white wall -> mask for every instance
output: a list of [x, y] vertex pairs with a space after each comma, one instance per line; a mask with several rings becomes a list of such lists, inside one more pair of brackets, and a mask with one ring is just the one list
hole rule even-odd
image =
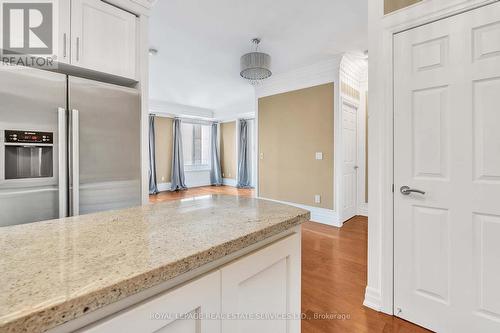
[[214, 117], [219, 121], [224, 122], [233, 121], [240, 118], [254, 118], [255, 114], [256, 105], [255, 107], [256, 100], [254, 91], [254, 94], [248, 98], [241, 99], [237, 101], [218, 109], [214, 109]]

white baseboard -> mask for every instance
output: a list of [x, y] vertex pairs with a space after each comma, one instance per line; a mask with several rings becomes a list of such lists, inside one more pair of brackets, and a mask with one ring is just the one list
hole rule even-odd
[[377, 290], [371, 287], [367, 286], [365, 292], [365, 298], [363, 304], [365, 306], [374, 310], [379, 311], [381, 310], [381, 296], [380, 291]]
[[157, 186], [159, 192], [170, 191], [171, 187], [171, 183], [169, 182], [167, 183], [158, 183]]
[[228, 186], [236, 187], [237, 183], [238, 182], [234, 179], [228, 178], [223, 178], [223, 185]]
[[210, 182], [202, 181], [189, 181], [191, 182], [186, 181], [186, 185], [189, 190], [189, 188], [200, 187], [211, 186], [211, 184]]
[[360, 203], [358, 207], [358, 215], [359, 215], [363, 216], [368, 217], [368, 203]]
[[293, 206], [310, 211], [311, 215], [311, 221], [341, 228], [342, 224], [339, 220], [336, 212], [328, 209], [317, 207], [294, 203], [277, 200], [261, 197], [259, 199], [267, 200]]
[[[200, 187], [207, 186], [211, 186], [211, 184], [206, 182], [207, 181], [202, 181], [194, 182], [192, 181], [188, 183], [185, 185], [189, 188]], [[170, 182], [168, 183], [158, 183], [157, 186], [159, 192], [170, 191], [171, 189], [171, 184]]]

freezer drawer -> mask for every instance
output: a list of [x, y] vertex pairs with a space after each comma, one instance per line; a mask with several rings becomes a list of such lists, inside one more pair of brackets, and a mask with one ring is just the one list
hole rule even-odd
[[69, 76], [70, 142], [70, 201], [71, 211], [73, 215], [140, 205], [141, 201], [140, 142], [140, 97], [138, 90]]

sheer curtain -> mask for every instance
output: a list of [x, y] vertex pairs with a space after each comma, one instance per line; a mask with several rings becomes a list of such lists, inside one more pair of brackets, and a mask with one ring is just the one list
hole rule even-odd
[[171, 188], [171, 191], [182, 190], [187, 189], [185, 182], [184, 164], [183, 155], [183, 150], [181, 128], [181, 119], [174, 119], [173, 124], [173, 138], [172, 161]]
[[251, 177], [250, 164], [249, 139], [248, 137], [249, 133], [248, 128], [248, 124], [247, 120], [241, 119], [239, 122], [239, 141], [238, 167], [237, 188], [251, 188]]
[[158, 190], [156, 176], [155, 150], [155, 130], [154, 126], [155, 122], [155, 118], [152, 114], [149, 117], [149, 194], [157, 194]]
[[211, 166], [210, 175], [211, 185], [222, 185], [222, 179], [220, 162], [219, 155], [219, 151], [217, 141], [218, 143], [218, 123], [213, 123], [211, 126]]

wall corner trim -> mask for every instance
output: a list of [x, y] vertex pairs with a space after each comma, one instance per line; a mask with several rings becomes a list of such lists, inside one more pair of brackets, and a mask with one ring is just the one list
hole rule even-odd
[[365, 296], [364, 300], [363, 305], [376, 311], [381, 311], [381, 295], [380, 291], [368, 286], [367, 285], [365, 292]]
[[358, 215], [368, 217], [368, 203], [360, 203], [358, 206]]
[[336, 227], [342, 227], [342, 224], [339, 219], [337, 213], [333, 210], [317, 207], [300, 204], [296, 203], [288, 202], [261, 197], [257, 198], [260, 199], [280, 203], [293, 206], [299, 208], [307, 210], [311, 212], [311, 221], [320, 223]]

